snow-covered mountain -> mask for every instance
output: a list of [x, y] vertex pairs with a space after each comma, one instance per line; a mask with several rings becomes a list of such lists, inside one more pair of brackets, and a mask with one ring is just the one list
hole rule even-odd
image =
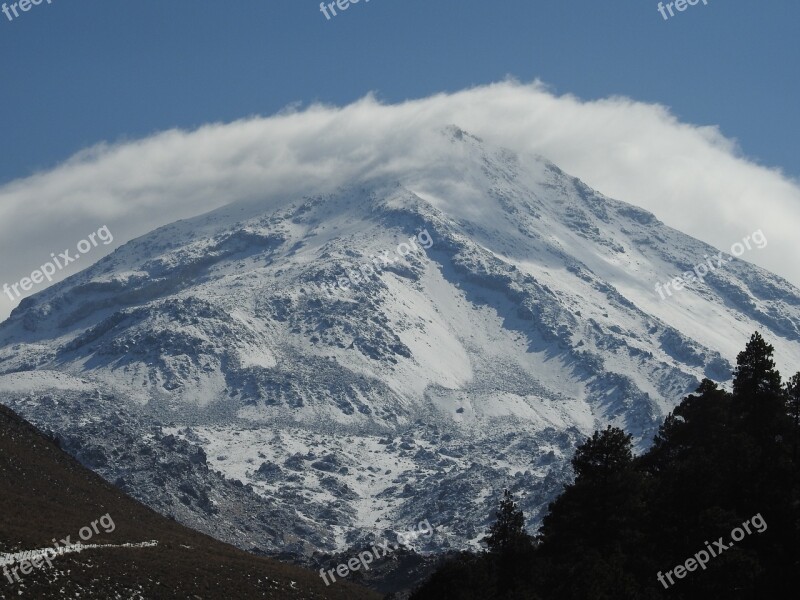
[[[522, 504], [534, 526], [541, 510], [568, 478], [568, 460], [577, 441], [608, 423], [621, 425], [646, 445], [663, 416], [704, 377], [729, 382], [735, 356], [755, 329], [773, 343], [782, 369], [800, 369], [800, 290], [760, 268], [735, 258], [665, 300], [654, 289], [718, 253], [714, 248], [670, 228], [642, 209], [604, 197], [541, 157], [517, 156], [452, 127], [441, 133], [451, 141], [447, 151], [431, 156], [427, 167], [396, 176], [364, 179], [321, 196], [274, 198], [230, 205], [203, 216], [166, 226], [129, 243], [85, 271], [24, 301], [0, 328], [0, 399], [40, 426], [54, 430], [81, 460], [158, 510], [243, 547], [303, 552], [340, 549], [372, 533], [386, 536], [427, 518], [436, 530], [427, 548], [461, 547], [481, 537], [490, 505], [504, 486], [526, 491]], [[257, 510], [261, 516], [253, 524], [245, 517]]]

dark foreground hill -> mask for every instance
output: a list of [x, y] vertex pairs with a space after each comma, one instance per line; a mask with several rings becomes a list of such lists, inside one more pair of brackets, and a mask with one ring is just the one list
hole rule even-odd
[[[179, 525], [136, 502], [84, 467], [61, 450], [56, 443], [10, 410], [0, 404], [0, 598], [47, 598], [228, 599], [264, 598], [273, 599], [379, 599], [377, 594], [349, 584], [339, 584], [326, 588], [316, 573], [268, 559], [254, 556]], [[107, 548], [89, 548], [51, 558], [52, 568], [39, 559], [39, 569], [18, 560], [11, 565], [6, 555], [61, 546], [70, 546], [82, 540], [85, 545], [112, 545]], [[154, 540], [158, 545], [135, 546]]]

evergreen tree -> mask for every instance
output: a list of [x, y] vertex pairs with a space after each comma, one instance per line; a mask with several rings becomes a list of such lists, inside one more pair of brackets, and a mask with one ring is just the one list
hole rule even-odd
[[533, 597], [533, 585], [531, 579], [530, 566], [533, 559], [533, 538], [525, 531], [525, 518], [523, 512], [518, 507], [511, 492], [506, 488], [501, 499], [499, 509], [496, 513], [496, 520], [490, 527], [484, 540], [487, 545], [488, 553], [485, 559], [494, 575], [494, 597], [499, 599], [524, 600]]
[[792, 431], [791, 435], [792, 445], [792, 457], [796, 467], [800, 467], [800, 458], [799, 454], [800, 446], [800, 372], [798, 372], [786, 383], [787, 412], [792, 422]]
[[524, 551], [532, 547], [532, 539], [525, 529], [525, 520], [523, 512], [519, 509], [514, 501], [512, 493], [506, 489], [501, 500], [499, 509], [496, 513], [496, 521], [490, 527], [484, 540], [490, 552], [502, 554]]
[[541, 555], [546, 562], [546, 586], [553, 598], [576, 600], [587, 598], [618, 600], [643, 598], [634, 575], [641, 567], [635, 564], [639, 558], [630, 550], [640, 542], [639, 530], [643, 512], [643, 477], [634, 467], [632, 438], [619, 429], [609, 426], [605, 431], [597, 431], [576, 450], [572, 463], [576, 478], [552, 504], [540, 530]]
[[766, 394], [781, 395], [781, 374], [775, 369], [775, 364], [772, 358], [774, 351], [774, 347], [766, 342], [759, 332], [755, 332], [746, 346], [745, 350], [739, 353], [737, 357], [737, 366], [734, 373], [734, 395], [759, 397]]
[[747, 539], [705, 571], [680, 584], [687, 597], [718, 596], [749, 598], [770, 590], [777, 593], [791, 569], [793, 518], [791, 512], [791, 491], [792, 454], [787, 442], [791, 426], [787, 408], [787, 394], [773, 360], [774, 348], [756, 333], [738, 356], [732, 395], [720, 389], [712, 382], [704, 379], [695, 395], [688, 396], [665, 420], [650, 451], [640, 459], [643, 468], [652, 476], [653, 486], [648, 498], [649, 517], [646, 536], [652, 546], [646, 552], [661, 565], [674, 564], [693, 552], [698, 540], [719, 537], [758, 513], [770, 524], [768, 532]]
[[765, 501], [778, 504], [783, 501], [775, 496], [781, 493], [777, 484], [785, 481], [791, 470], [788, 463], [792, 458], [786, 447], [786, 440], [791, 438], [792, 424], [787, 409], [787, 394], [773, 360], [774, 347], [766, 342], [759, 333], [754, 333], [745, 350], [737, 356], [737, 368], [734, 375], [733, 409], [735, 421], [732, 428], [737, 437], [735, 447], [731, 449], [738, 462], [740, 475], [751, 483], [750, 489], [756, 493], [740, 495], [746, 497], [751, 509], [763, 510]]
[[571, 463], [577, 479], [585, 481], [600, 479], [606, 483], [614, 473], [630, 467], [633, 460], [632, 437], [620, 429], [609, 426], [603, 432], [595, 431], [592, 437], [577, 449]]
[[[639, 459], [639, 463], [646, 472], [657, 478], [659, 486], [669, 488], [670, 492], [691, 497], [680, 501], [697, 506], [712, 506], [717, 498], [726, 496], [732, 492], [725, 482], [734, 480], [739, 467], [728, 460], [730, 456], [733, 430], [732, 397], [728, 392], [720, 389], [715, 382], [704, 378], [694, 394], [686, 397], [665, 419], [659, 430], [649, 451]], [[679, 475], [683, 480], [679, 483], [670, 478]], [[657, 498], [666, 498], [663, 492]]]

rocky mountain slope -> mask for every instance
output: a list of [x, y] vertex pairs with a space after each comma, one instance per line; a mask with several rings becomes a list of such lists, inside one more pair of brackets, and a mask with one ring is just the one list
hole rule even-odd
[[316, 573], [249, 554], [188, 529], [139, 504], [72, 459], [57, 444], [4, 406], [0, 406], [0, 563], [0, 598], [60, 599], [70, 597], [146, 599], [201, 598], [329, 599], [380, 598], [376, 594], [347, 583], [326, 588]]
[[703, 377], [729, 382], [735, 354], [752, 331], [761, 330], [775, 345], [781, 365], [800, 363], [800, 291], [778, 277], [732, 257], [705, 278], [662, 300], [655, 289], [718, 251], [662, 224], [650, 213], [600, 195], [544, 159], [493, 148], [455, 127], [440, 133], [450, 139], [449, 151], [431, 156], [429, 166], [398, 176], [365, 179], [322, 196], [273, 198], [233, 204], [203, 216], [169, 225], [128, 243], [83, 272], [24, 301], [0, 328], [0, 392], [6, 403], [64, 439], [66, 447], [88, 465], [153, 508], [241, 547], [331, 552], [393, 534], [427, 518], [437, 531], [420, 552], [476, 544], [502, 487], [533, 489], [521, 502], [534, 527], [542, 509], [568, 478], [567, 462], [577, 441], [609, 422], [626, 428], [645, 446], [664, 414]]

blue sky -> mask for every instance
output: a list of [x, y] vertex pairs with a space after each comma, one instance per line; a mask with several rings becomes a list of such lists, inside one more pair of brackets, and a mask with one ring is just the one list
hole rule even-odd
[[795, 0], [709, 0], [663, 21], [653, 0], [502, 1], [493, 3], [464, 0], [364, 0], [327, 22], [315, 0], [237, 0], [223, 3], [206, 0], [138, 0], [134, 2], [54, 0], [34, 7], [11, 22], [0, 16], [0, 184], [53, 166], [79, 150], [99, 142], [139, 138], [171, 127], [192, 128], [208, 122], [227, 122], [251, 115], [269, 115], [292, 103], [324, 102], [343, 106], [373, 90], [387, 104], [499, 81], [510, 75], [526, 83], [538, 77], [558, 93], [572, 93], [586, 100], [616, 95], [667, 105], [683, 122], [718, 125], [726, 136], [737, 139], [746, 155], [766, 165], [781, 167], [789, 176], [800, 177], [797, 141], [800, 130], [800, 84], [798, 77], [800, 4]]

